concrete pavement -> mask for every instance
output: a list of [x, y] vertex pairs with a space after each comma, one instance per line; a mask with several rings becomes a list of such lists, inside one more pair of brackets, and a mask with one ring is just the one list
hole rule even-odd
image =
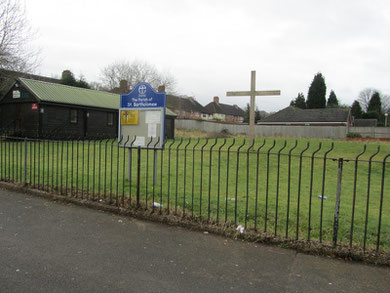
[[147, 222], [68, 204], [55, 202], [25, 194], [0, 189], [0, 292], [315, 292], [390, 292], [390, 268], [379, 267], [302, 254], [291, 250], [233, 240], [214, 235], [191, 231], [182, 228]]

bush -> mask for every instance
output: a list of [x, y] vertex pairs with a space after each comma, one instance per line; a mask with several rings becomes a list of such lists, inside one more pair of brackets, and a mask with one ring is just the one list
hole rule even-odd
[[380, 116], [377, 112], [373, 111], [370, 111], [366, 113], [363, 113], [362, 118], [365, 119], [375, 119], [379, 120]]
[[348, 133], [347, 136], [349, 138], [361, 138], [362, 137], [360, 133]]

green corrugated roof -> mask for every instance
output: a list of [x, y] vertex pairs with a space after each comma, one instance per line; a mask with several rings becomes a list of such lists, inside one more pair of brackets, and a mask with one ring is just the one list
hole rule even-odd
[[[19, 78], [22, 84], [27, 88], [41, 101], [66, 104], [104, 108], [115, 109], [119, 109], [120, 101], [120, 95], [99, 91], [75, 87], [29, 79]], [[177, 115], [166, 107], [166, 115], [177, 116]]]
[[102, 108], [117, 109], [119, 108], [120, 100], [120, 95], [99, 91], [86, 89], [51, 83], [28, 79], [19, 78], [22, 84], [28, 88], [39, 100], [47, 102], [71, 104], [76, 105], [96, 107]]
[[166, 115], [173, 116], [175, 116], [176, 118], [177, 114], [172, 111], [168, 108], [166, 108]]

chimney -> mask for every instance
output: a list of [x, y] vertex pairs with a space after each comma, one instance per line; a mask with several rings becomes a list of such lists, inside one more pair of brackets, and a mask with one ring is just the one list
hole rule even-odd
[[160, 85], [158, 88], [158, 92], [160, 93], [164, 93], [165, 91], [165, 86], [164, 85]]
[[127, 80], [120, 80], [120, 85], [119, 89], [121, 94], [128, 93], [129, 91], [128, 84]]
[[72, 74], [70, 70], [64, 70], [62, 73], [62, 79], [66, 79], [68, 77], [72, 76]]
[[214, 96], [213, 101], [215, 102], [213, 103], [219, 104], [219, 97], [218, 96]]

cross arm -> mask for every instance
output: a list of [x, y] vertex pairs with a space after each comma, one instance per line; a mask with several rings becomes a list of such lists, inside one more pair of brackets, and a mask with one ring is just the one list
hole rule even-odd
[[[282, 91], [278, 90], [270, 90], [268, 91], [256, 91], [253, 93], [257, 96], [267, 96], [280, 95]], [[249, 91], [237, 91], [235, 92], [227, 92], [226, 95], [229, 96], [251, 96], [253, 92]]]

